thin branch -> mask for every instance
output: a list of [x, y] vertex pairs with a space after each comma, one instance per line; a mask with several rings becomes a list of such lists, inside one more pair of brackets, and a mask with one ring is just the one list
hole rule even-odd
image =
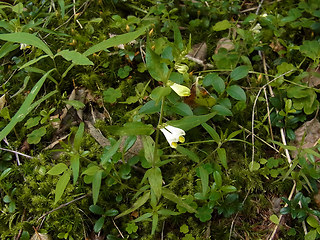
[[[30, 159], [34, 158], [33, 157], [25, 154], [24, 153], [20, 153], [20, 152], [4, 148], [1, 148], [0, 146], [0, 150], [1, 150], [14, 153], [18, 155], [20, 155]], [[19, 163], [18, 165], [20, 165]]]
[[123, 239], [125, 238], [120, 230], [117, 225], [116, 225], [114, 220], [112, 218], [112, 221], [114, 225]]
[[56, 208], [47, 212], [40, 217], [39, 217], [37, 221], [38, 221], [43, 218], [49, 214], [51, 214], [51, 213], [64, 207], [69, 205], [70, 204], [82, 199], [88, 196], [90, 194], [87, 194], [83, 195], [69, 202], [62, 204]]

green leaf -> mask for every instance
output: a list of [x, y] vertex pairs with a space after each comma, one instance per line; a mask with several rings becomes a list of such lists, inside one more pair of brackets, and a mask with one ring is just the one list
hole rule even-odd
[[217, 74], [215, 73], [211, 73], [207, 75], [206, 75], [204, 79], [203, 80], [203, 85], [206, 87], [212, 85], [216, 92], [221, 94], [222, 93], [224, 92], [225, 88], [225, 84], [224, 80]]
[[230, 28], [231, 26], [230, 22], [228, 20], [225, 20], [218, 22], [211, 28], [215, 31], [220, 31], [225, 30]]
[[75, 135], [74, 140], [73, 146], [75, 151], [79, 152], [80, 150], [80, 148], [83, 136], [84, 130], [84, 124], [85, 123], [81, 122]]
[[161, 99], [166, 96], [170, 94], [171, 92], [171, 88], [169, 87], [158, 87], [154, 89], [153, 90], [150, 95], [150, 96], [156, 103], [157, 105]]
[[224, 148], [218, 148], [217, 151], [219, 158], [220, 161], [222, 165], [226, 170], [228, 169], [227, 162], [226, 152]]
[[[37, 106], [35, 103], [33, 105], [32, 103], [36, 96], [40, 90], [44, 82], [48, 76], [53, 70], [54, 69], [52, 69], [45, 74], [34, 86], [21, 106], [17, 112], [6, 126], [0, 133], [0, 141], [1, 141], [8, 135], [18, 122], [22, 121], [26, 116], [33, 108]], [[40, 100], [44, 100], [46, 96], [51, 95], [57, 92], [58, 91], [55, 91], [48, 94]], [[39, 102], [39, 105], [41, 101], [36, 101], [37, 105]], [[4, 34], [0, 34], [1, 37]]]
[[162, 210], [161, 208], [158, 212], [159, 215], [170, 216], [176, 216], [180, 214], [179, 212], [175, 212], [171, 210], [162, 208]]
[[186, 209], [188, 209], [186, 210], [191, 213], [195, 213], [198, 211], [192, 207], [188, 204], [183, 201], [183, 200], [170, 190], [166, 188], [163, 188], [162, 191], [162, 196], [167, 199]]
[[142, 141], [143, 143], [144, 151], [144, 155], [146, 159], [149, 163], [153, 163], [154, 153], [154, 146], [155, 144], [153, 138], [152, 138], [149, 136], [141, 136]]
[[319, 227], [319, 223], [317, 219], [316, 218], [312, 216], [308, 216], [307, 218], [307, 222], [310, 226], [314, 228], [318, 228]]
[[312, 59], [315, 60], [320, 57], [320, 46], [319, 42], [314, 40], [312, 41], [306, 40], [308, 41], [304, 41], [303, 45], [300, 46], [300, 50], [303, 54]]
[[315, 240], [317, 237], [317, 231], [316, 230], [312, 230], [310, 231], [305, 235], [304, 240]]
[[237, 191], [236, 187], [229, 185], [224, 185], [226, 186], [222, 186], [221, 189], [224, 193], [229, 193]]
[[191, 151], [190, 150], [179, 145], [178, 145], [176, 149], [178, 152], [186, 156], [187, 156], [193, 161], [197, 163], [200, 161], [200, 160], [197, 154]]
[[168, 121], [167, 124], [176, 127], [183, 129], [185, 131], [187, 131], [207, 121], [216, 115], [216, 113], [215, 112], [204, 115], [196, 116], [187, 116], [179, 120]]
[[105, 165], [112, 157], [118, 150], [120, 147], [122, 139], [120, 138], [113, 146], [106, 151], [104, 151], [100, 159], [101, 159], [101, 165]]
[[142, 215], [133, 221], [136, 222], [145, 221], [146, 220], [152, 216], [152, 213], [146, 213]]
[[61, 56], [68, 61], [72, 61], [73, 64], [78, 65], [94, 65], [94, 63], [87, 58], [87, 57], [80, 53], [75, 51], [63, 50], [59, 52], [54, 56]]
[[19, 46], [18, 44], [14, 44], [10, 42], [7, 42], [1, 46], [0, 51], [0, 59], [4, 57], [9, 53], [14, 50], [18, 48]]
[[140, 35], [144, 34], [149, 25], [142, 27], [136, 31], [127, 33], [113, 37], [109, 39], [103, 41], [91, 47], [86, 51], [82, 54], [85, 56], [88, 56], [94, 53], [99, 51], [106, 50], [111, 47], [120, 45], [121, 44], [125, 44], [130, 42], [134, 40], [140, 36]]
[[111, 126], [107, 127], [107, 129], [111, 134], [123, 136], [138, 135], [151, 135], [154, 131], [154, 129], [152, 125], [148, 125], [144, 124], [141, 122], [131, 122], [124, 124], [124, 126], [123, 127]]
[[[133, 234], [132, 233], [137, 231], [138, 230], [138, 226], [134, 223], [129, 223], [126, 228], [126, 230], [129, 234]], [[150, 212], [150, 217], [152, 215]]]
[[103, 97], [106, 102], [111, 103], [115, 103], [117, 99], [121, 97], [122, 95], [121, 90], [119, 88], [115, 89], [111, 87], [112, 88], [109, 88], [105, 91], [103, 93]]
[[12, 7], [12, 11], [13, 11], [18, 14], [21, 14], [23, 11], [23, 4], [21, 3], [19, 3], [17, 4]]
[[75, 184], [77, 180], [79, 175], [80, 163], [80, 157], [78, 153], [73, 155], [72, 155], [70, 160], [70, 164], [73, 174], [73, 184]]
[[180, 228], [180, 232], [184, 233], [185, 234], [189, 232], [189, 227], [185, 224], [183, 224]]
[[201, 166], [200, 165], [199, 170], [200, 176], [202, 188], [202, 195], [204, 196], [208, 193], [209, 185], [208, 187], [209, 181], [209, 175], [207, 170]]
[[105, 218], [106, 217], [100, 217], [96, 222], [94, 226], [94, 230], [96, 233], [100, 232], [100, 231], [102, 228], [104, 224]]
[[154, 52], [149, 46], [147, 46], [146, 57], [146, 61], [147, 69], [152, 78], [158, 81], [165, 82], [166, 82], [168, 76], [169, 70], [168, 66], [163, 62], [161, 62], [161, 57]]
[[218, 143], [221, 141], [220, 137], [214, 128], [213, 128], [206, 123], [203, 123], [201, 124], [203, 128], [207, 131], [215, 142]]
[[154, 100], [152, 100], [148, 102], [141, 107], [139, 111], [140, 114], [152, 114], [158, 112], [160, 112], [161, 106], [161, 102], [157, 104], [156, 103]]
[[95, 165], [93, 166], [91, 166], [87, 168], [83, 173], [82, 171], [82, 175], [86, 175], [93, 176], [99, 169], [100, 171], [100, 167]]
[[80, 101], [76, 100], [64, 100], [63, 102], [68, 105], [69, 105], [73, 107], [77, 110], [79, 110], [85, 107], [85, 104]]
[[236, 68], [232, 71], [230, 76], [231, 80], [237, 81], [238, 80], [243, 78], [247, 76], [249, 71], [249, 67], [244, 65], [245, 66], [240, 66]]
[[212, 110], [216, 112], [217, 112], [218, 115], [223, 116], [233, 116], [233, 114], [230, 109], [229, 110], [226, 106], [222, 105], [218, 104], [220, 105], [216, 105], [212, 107]]
[[217, 188], [219, 189], [222, 185], [222, 179], [221, 175], [218, 171], [214, 171], [213, 176], [214, 176], [214, 180]]
[[281, 222], [280, 221], [278, 217], [274, 214], [272, 215], [271, 215], [269, 219], [270, 219], [270, 221], [277, 225]]
[[181, 51], [182, 51], [184, 46], [183, 43], [181, 34], [178, 26], [176, 22], [173, 21], [171, 24], [172, 24], [174, 33], [174, 43], [177, 48]]
[[11, 172], [12, 168], [8, 168], [6, 169], [1, 173], [0, 177], [0, 181], [1, 181], [8, 176]]
[[92, 186], [92, 190], [93, 200], [94, 206], [97, 203], [99, 195], [101, 184], [103, 170], [100, 170], [96, 172], [93, 177]]
[[162, 190], [162, 175], [161, 171], [159, 167], [155, 167], [150, 169], [149, 168], [145, 174], [149, 181], [151, 188], [158, 199], [160, 199]]
[[61, 198], [66, 187], [69, 182], [71, 173], [70, 171], [65, 171], [64, 173], [59, 179], [56, 186], [55, 193], [55, 200], [54, 204], [56, 204]]
[[19, 68], [20, 70], [29, 66], [41, 60], [41, 59], [49, 57], [49, 55], [43, 55], [39, 57], [31, 60], [26, 63], [20, 67]]
[[178, 102], [176, 103], [170, 108], [172, 112], [173, 112], [182, 116], [188, 116], [193, 115], [193, 113], [189, 105], [185, 103], [181, 102]]
[[26, 121], [25, 125], [27, 128], [28, 129], [32, 128], [33, 127], [38, 125], [41, 119], [41, 118], [42, 117], [38, 116], [34, 118], [29, 118], [27, 122]]
[[134, 211], [146, 203], [150, 196], [150, 191], [149, 191], [144, 194], [144, 195], [137, 199], [137, 200], [133, 205], [132, 207], [126, 210], [120, 214], [115, 217], [115, 219], [117, 219]]
[[118, 210], [114, 209], [110, 209], [108, 210], [103, 214], [106, 216], [110, 216], [108, 217], [115, 216], [119, 213]]
[[256, 171], [260, 169], [260, 164], [258, 162], [252, 161], [254, 162], [250, 162], [249, 165], [249, 169], [252, 173], [252, 171]]
[[117, 74], [121, 79], [123, 79], [129, 76], [129, 74], [132, 69], [130, 66], [127, 65], [122, 68], [119, 68]]
[[58, 175], [62, 173], [66, 170], [68, 169], [67, 165], [63, 163], [60, 163], [56, 165], [50, 169], [47, 173], [47, 174], [52, 175]]
[[34, 46], [42, 50], [48, 55], [52, 58], [53, 58], [53, 54], [47, 45], [41, 40], [37, 37], [35, 35], [24, 32], [14, 32], [16, 33], [0, 34], [0, 39], [5, 41], [12, 42], [16, 42], [21, 44], [25, 44]]
[[92, 213], [100, 215], [103, 215], [104, 213], [104, 212], [103, 208], [97, 205], [90, 205], [89, 209]]
[[200, 219], [201, 222], [205, 222], [209, 221], [212, 217], [212, 215], [213, 209], [211, 209], [207, 206], [205, 204], [205, 206], [198, 208], [198, 212], [195, 215], [196, 217]]
[[156, 212], [154, 212], [152, 216], [152, 226], [151, 235], [154, 235], [156, 230], [156, 228], [158, 224], [158, 213]]
[[236, 85], [231, 85], [233, 86], [229, 86], [226, 90], [229, 95], [233, 98], [237, 100], [244, 101], [246, 101], [246, 95], [244, 91], [240, 86]]
[[28, 139], [27, 137], [27, 142], [30, 144], [38, 144], [40, 142], [42, 135], [43, 137], [46, 133], [46, 127], [40, 127], [40, 128], [33, 131], [29, 134], [27, 135]]

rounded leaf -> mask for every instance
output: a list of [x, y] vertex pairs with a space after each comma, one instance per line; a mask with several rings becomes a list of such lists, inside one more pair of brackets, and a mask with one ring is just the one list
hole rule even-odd
[[233, 86], [228, 87], [226, 90], [229, 95], [233, 98], [237, 100], [244, 101], [246, 101], [246, 95], [244, 91], [240, 86], [236, 85], [231, 85]]

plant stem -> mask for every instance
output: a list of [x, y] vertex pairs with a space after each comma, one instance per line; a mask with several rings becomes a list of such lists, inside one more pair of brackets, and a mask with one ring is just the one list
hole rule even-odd
[[[154, 152], [152, 162], [152, 166], [154, 169], [156, 161], [156, 160], [158, 156], [157, 155], [157, 149], [159, 144], [158, 143], [159, 139], [160, 131], [159, 127], [158, 127], [157, 126], [156, 132], [156, 136], [154, 148]], [[161, 102], [160, 116], [159, 117], [158, 126], [159, 126], [162, 124], [163, 113], [164, 105], [164, 97], [162, 97]]]

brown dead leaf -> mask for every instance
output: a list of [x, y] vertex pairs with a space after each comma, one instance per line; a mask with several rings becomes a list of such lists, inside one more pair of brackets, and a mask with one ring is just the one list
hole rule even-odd
[[[296, 138], [293, 145], [297, 147], [298, 148], [301, 146], [302, 149], [311, 148], [315, 146], [320, 138], [320, 123], [317, 118], [315, 118], [311, 120], [306, 122], [300, 127], [295, 131]], [[294, 151], [292, 155], [293, 155], [294, 158], [297, 157], [297, 151]]]
[[187, 56], [203, 61], [205, 61], [207, 56], [207, 44], [204, 42], [200, 43], [199, 43], [192, 46], [192, 50], [187, 54]]
[[278, 51], [284, 50], [284, 46], [281, 45], [278, 39], [275, 40], [270, 43], [272, 44], [269, 44], [270, 48], [275, 52], [280, 52]]
[[307, 72], [309, 72], [309, 76], [303, 79], [303, 83], [304, 82], [308, 83], [308, 86], [311, 87], [318, 87], [320, 84], [320, 65], [316, 68], [309, 68], [308, 67]]
[[0, 98], [0, 112], [2, 110], [6, 103], [6, 101], [5, 94], [3, 94]]
[[226, 38], [222, 38], [218, 41], [217, 46], [215, 50], [215, 54], [217, 54], [219, 51], [219, 49], [224, 48], [228, 50], [226, 51], [230, 51], [234, 49], [235, 47], [233, 43], [230, 39]]

